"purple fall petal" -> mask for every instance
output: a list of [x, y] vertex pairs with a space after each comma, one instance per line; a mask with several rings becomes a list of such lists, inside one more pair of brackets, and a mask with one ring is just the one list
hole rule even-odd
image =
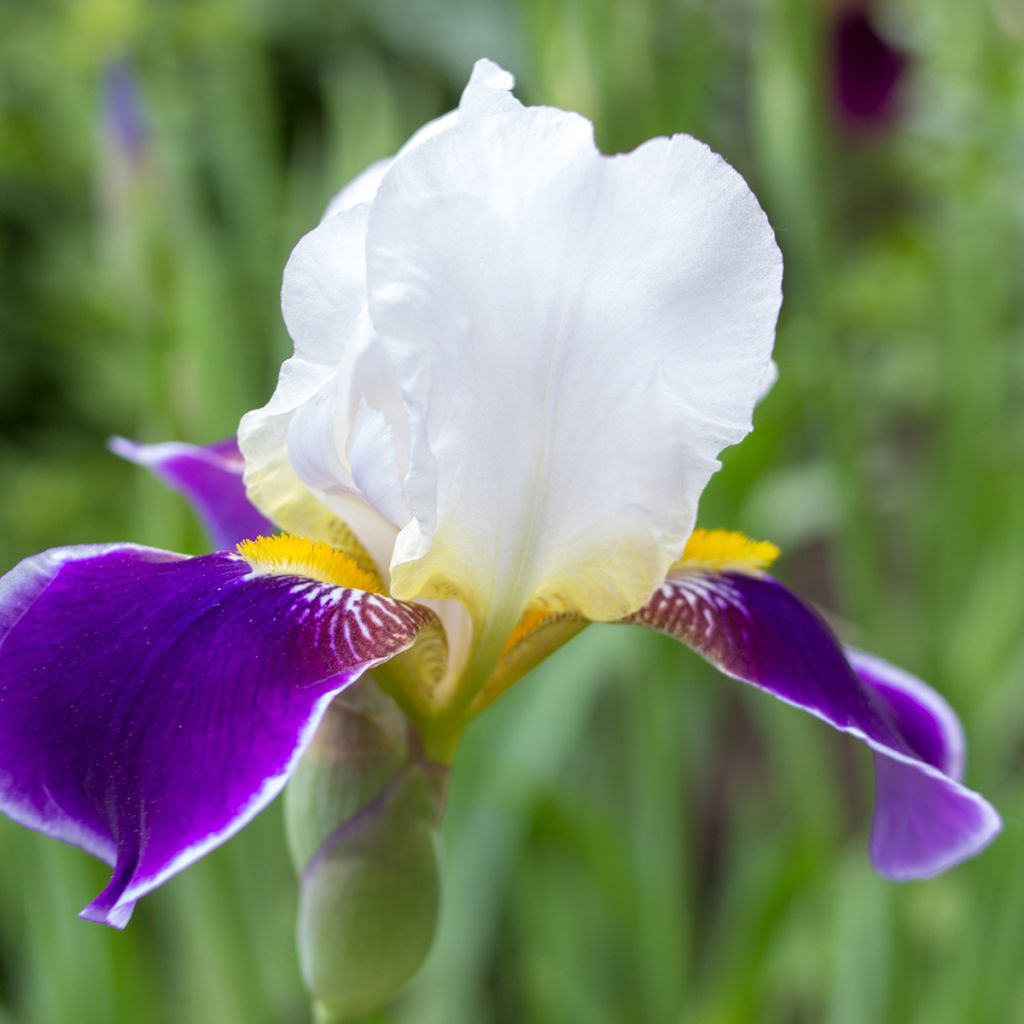
[[[918, 756], [943, 774], [923, 772], [917, 767], [875, 752], [874, 759], [877, 781], [877, 796], [870, 843], [872, 862], [890, 876], [900, 878], [919, 877], [919, 872], [908, 873], [905, 865], [930, 864], [927, 874], [937, 873], [972, 855], [985, 843], [982, 837], [994, 835], [1001, 825], [992, 808], [979, 796], [959, 785], [963, 770], [964, 738], [960, 723], [947, 703], [920, 680], [874, 656], [848, 649], [847, 656], [861, 683], [871, 689], [889, 713], [892, 722]], [[923, 803], [930, 807], [927, 815], [907, 814], [905, 808]], [[963, 838], [959, 847], [951, 838], [958, 835]]]
[[719, 575], [692, 573], [670, 577], [646, 606], [626, 621], [652, 626], [688, 644], [723, 671], [807, 711], [868, 744], [875, 756], [877, 792], [871, 843], [872, 862], [879, 872], [896, 880], [931, 876], [982, 850], [1001, 829], [998, 813], [981, 797], [959, 783], [963, 741], [954, 715], [941, 699], [921, 683], [873, 658], [852, 651], [849, 660], [823, 621], [780, 584], [768, 577], [726, 572]]
[[0, 581], [0, 809], [16, 821], [92, 852], [115, 867], [111, 882], [81, 916], [123, 928], [137, 899], [230, 837], [279, 793], [333, 696], [368, 669], [409, 646], [434, 616], [420, 607], [295, 576], [255, 575], [242, 557], [224, 552], [193, 558], [127, 544], [59, 549], [28, 558]]
[[962, 727], [954, 711], [943, 698], [919, 679], [874, 655], [851, 648], [845, 648], [847, 660], [863, 684], [871, 689], [878, 698], [884, 702], [894, 724], [919, 757], [958, 782], [962, 780], [965, 754], [965, 741]]
[[167, 485], [182, 494], [190, 501], [216, 548], [232, 549], [241, 540], [274, 533], [276, 529], [248, 500], [242, 479], [243, 461], [234, 438], [206, 446], [199, 446], [177, 442], [142, 444], [120, 437], [113, 437], [109, 443], [110, 449], [119, 456], [151, 470]]

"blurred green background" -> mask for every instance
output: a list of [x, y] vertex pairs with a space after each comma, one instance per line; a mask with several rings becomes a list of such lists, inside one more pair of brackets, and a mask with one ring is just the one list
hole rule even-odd
[[[652, 134], [688, 131], [706, 140], [742, 171], [768, 210], [786, 257], [786, 299], [776, 352], [782, 375], [745, 444], [728, 454], [702, 505], [701, 521], [775, 539], [785, 550], [777, 574], [823, 608], [843, 635], [927, 677], [962, 713], [969, 740], [968, 776], [1004, 813], [1007, 832], [979, 859], [931, 882], [895, 886], [873, 875], [865, 857], [872, 782], [866, 752], [817, 723], [720, 677], [672, 642], [647, 633], [591, 628], [475, 724], [459, 754], [445, 836], [449, 865], [442, 932], [425, 970], [385, 1020], [407, 1024], [748, 1022], [1003, 1022], [1024, 1019], [1024, 344], [1024, 5], [1018, 0], [899, 0], [874, 6], [874, 22], [908, 57], [895, 112], [884, 125], [849, 126], [832, 95], [836, 7], [821, 0], [292, 0], [84, 0], [0, 5], [0, 564], [56, 544], [127, 539], [197, 552], [205, 544], [181, 501], [103, 449], [108, 434], [207, 441], [231, 434], [241, 412], [264, 401], [289, 345], [278, 314], [279, 274], [291, 246], [339, 186], [372, 159], [393, 152], [417, 125], [454, 105], [475, 57], [488, 54], [516, 71], [522, 98], [580, 110], [593, 119], [605, 150], [628, 149]], [[143, 902], [125, 935], [78, 921], [74, 915], [105, 882], [106, 869], [85, 855], [0, 821], [0, 1021], [228, 1024], [305, 1021], [307, 1011], [291, 944], [295, 898], [276, 805], [229, 844]], [[110, 108], [128, 89], [137, 105], [135, 129]]]

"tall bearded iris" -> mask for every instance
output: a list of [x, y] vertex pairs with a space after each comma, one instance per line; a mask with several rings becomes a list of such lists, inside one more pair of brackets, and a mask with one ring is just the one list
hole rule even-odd
[[[870, 854], [879, 872], [896, 879], [930, 876], [979, 851], [1000, 829], [994, 809], [960, 782], [964, 742], [950, 708], [919, 681], [866, 654], [844, 651], [818, 616], [765, 573], [777, 550], [730, 532], [695, 530], [698, 501], [723, 449], [748, 433], [755, 404], [774, 376], [770, 355], [781, 296], [781, 259], [768, 222], [740, 175], [702, 144], [687, 136], [653, 139], [627, 155], [601, 155], [585, 118], [551, 108], [521, 106], [504, 71], [481, 60], [456, 110], [420, 130], [394, 159], [374, 165], [334, 199], [323, 222], [299, 242], [284, 272], [283, 313], [295, 346], [268, 405], [243, 417], [239, 435], [248, 498], [282, 535], [251, 537], [263, 521], [241, 498], [241, 471], [230, 450], [121, 447], [197, 499], [215, 535], [239, 547], [196, 558], [125, 544], [57, 549], [25, 560], [0, 583], [0, 799], [11, 818], [105, 858], [114, 876], [82, 916], [123, 927], [138, 899], [237, 831], [294, 779], [288, 815], [292, 849], [304, 883], [300, 940], [306, 976], [326, 1007], [353, 1013], [387, 997], [425, 953], [437, 899], [407, 883], [432, 856], [447, 770], [466, 724], [528, 670], [592, 621], [645, 625], [678, 638], [729, 674], [802, 708], [869, 745], [878, 781]], [[364, 998], [348, 997], [377, 967], [339, 982], [345, 957], [401, 943], [403, 912], [424, 922], [396, 974]], [[374, 681], [343, 693], [368, 670]]]

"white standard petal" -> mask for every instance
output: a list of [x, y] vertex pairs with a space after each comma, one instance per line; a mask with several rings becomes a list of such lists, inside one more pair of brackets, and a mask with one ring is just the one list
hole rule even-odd
[[398, 529], [360, 494], [344, 456], [363, 388], [373, 393], [387, 389], [387, 382], [356, 382], [364, 366], [386, 367], [386, 356], [367, 356], [375, 341], [366, 312], [365, 261], [367, 206], [357, 206], [328, 219], [298, 243], [286, 267], [282, 295], [283, 315], [295, 345], [295, 354], [282, 367], [276, 391], [265, 406], [244, 416], [239, 428], [239, 444], [245, 459], [245, 479], [250, 499], [269, 519], [288, 531], [346, 546], [354, 533], [380, 572], [386, 573]]
[[323, 219], [326, 219], [360, 204], [371, 202], [375, 196], [380, 184], [393, 162], [394, 157], [387, 157], [374, 162], [342, 188], [328, 203]]
[[392, 590], [403, 597], [462, 597], [478, 617], [512, 619], [532, 600], [572, 608], [593, 619], [617, 619], [642, 605], [680, 554], [694, 524], [698, 499], [723, 449], [748, 433], [753, 407], [766, 382], [781, 291], [781, 258], [766, 218], [740, 175], [702, 144], [686, 136], [653, 140], [630, 154], [606, 158], [595, 149], [589, 121], [549, 108], [522, 108], [506, 93], [484, 116], [467, 118], [403, 156], [388, 173], [372, 206], [367, 247], [371, 318], [399, 377], [410, 421], [411, 452], [405, 497], [414, 519], [399, 537], [392, 569]]
[[403, 525], [409, 521], [410, 515], [404, 497], [402, 470], [398, 459], [394, 428], [383, 412], [372, 407], [364, 399], [359, 406], [347, 444], [347, 452], [351, 474], [356, 488], [373, 507], [391, 523]]
[[462, 95], [459, 107], [425, 124], [412, 135], [394, 157], [385, 158], [374, 162], [339, 191], [329, 202], [324, 215], [325, 219], [359, 204], [372, 202], [385, 175], [396, 160], [466, 117], [486, 115], [517, 103], [509, 94], [514, 85], [514, 78], [510, 73], [487, 59], [481, 59], [475, 63], [470, 80]]
[[[404, 407], [385, 352], [377, 345], [366, 313], [365, 242], [367, 212], [381, 182], [395, 161], [448, 129], [460, 119], [483, 116], [517, 102], [509, 96], [513, 76], [487, 60], [477, 61], [459, 108], [425, 125], [410, 138], [396, 158], [378, 161], [347, 185], [331, 202], [322, 223], [298, 242], [286, 266], [282, 291], [282, 310], [296, 353], [283, 365], [277, 389], [267, 406], [244, 417], [239, 432], [250, 498], [268, 517], [287, 530], [331, 541], [343, 539], [345, 526], [356, 534], [386, 580], [396, 531], [409, 520], [401, 485], [409, 461], [409, 444]], [[356, 422], [364, 403], [373, 413]]]

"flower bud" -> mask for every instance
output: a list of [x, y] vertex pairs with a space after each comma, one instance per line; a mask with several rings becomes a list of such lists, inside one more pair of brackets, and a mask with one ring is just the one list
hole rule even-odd
[[286, 790], [286, 819], [292, 856], [301, 879], [297, 939], [302, 974], [314, 998], [318, 1022], [336, 1024], [357, 1019], [391, 1002], [427, 956], [436, 927], [440, 900], [439, 822], [448, 769], [423, 760], [414, 734], [396, 705], [367, 679], [335, 700]]

